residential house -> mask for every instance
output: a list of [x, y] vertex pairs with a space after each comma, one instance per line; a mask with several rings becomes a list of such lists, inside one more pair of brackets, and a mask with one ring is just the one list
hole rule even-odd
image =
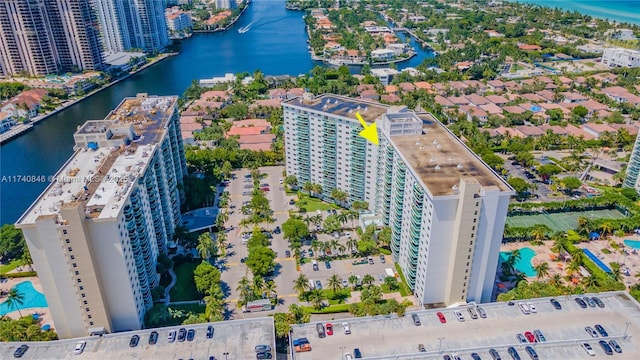
[[289, 90], [288, 90], [286, 94], [286, 98], [288, 99], [292, 99], [298, 97], [302, 97], [305, 92], [306, 91], [302, 88], [293, 88]]
[[471, 94], [466, 96], [466, 98], [470, 103], [471, 104], [478, 106], [488, 104], [491, 102], [486, 98], [476, 94]]
[[584, 123], [581, 127], [583, 131], [591, 135], [597, 139], [598, 138], [603, 134], [606, 133], [615, 133], [617, 132], [617, 130], [606, 124]]
[[402, 93], [406, 93], [414, 91], [416, 88], [417, 87], [413, 84], [408, 82], [403, 82], [398, 84], [399, 88]]
[[499, 80], [491, 80], [487, 82], [487, 86], [490, 91], [497, 92], [501, 92], [505, 90], [505, 85], [503, 81]]
[[434, 99], [436, 103], [444, 108], [450, 108], [455, 106], [455, 104], [446, 98], [440, 95], [436, 95]]
[[488, 95], [484, 97], [486, 98], [486, 99], [498, 106], [503, 106], [509, 102], [510, 101], [503, 96], [497, 95]]
[[564, 98], [563, 102], [568, 103], [580, 103], [585, 101], [589, 99], [585, 96], [576, 92], [562, 92], [561, 94]]
[[2, 133], [8, 130], [16, 124], [15, 119], [7, 112], [0, 111], [0, 133]]
[[360, 98], [362, 99], [377, 100], [380, 98], [378, 94], [375, 90], [365, 90], [360, 93]]
[[467, 117], [467, 121], [472, 121], [474, 117], [478, 119], [481, 123], [483, 123], [487, 122], [488, 118], [488, 113], [484, 110], [478, 107], [472, 106], [461, 106], [460, 109], [461, 113], [465, 114]]
[[276, 99], [283, 100], [287, 99], [287, 92], [285, 89], [279, 88], [275, 88], [277, 89], [270, 89], [269, 92], [269, 98], [272, 99]]
[[398, 95], [394, 94], [386, 94], [381, 96], [381, 100], [384, 102], [389, 103], [394, 103], [401, 102], [402, 100]]
[[517, 126], [514, 128], [524, 136], [522, 137], [538, 137], [544, 135], [545, 133], [543, 130], [536, 126], [524, 125], [519, 125], [521, 126]]
[[20, 93], [0, 107], [0, 110], [9, 114], [14, 118], [18, 119], [23, 118], [28, 120], [36, 116], [40, 108], [43, 97], [48, 94], [48, 90], [44, 89], [31, 89]]

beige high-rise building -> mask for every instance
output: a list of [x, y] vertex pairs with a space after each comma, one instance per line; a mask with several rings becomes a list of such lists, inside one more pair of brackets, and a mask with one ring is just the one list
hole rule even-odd
[[58, 335], [62, 338], [83, 337], [94, 331], [113, 332], [143, 328], [145, 311], [153, 305], [151, 290], [159, 284], [159, 276], [156, 272], [157, 256], [167, 251], [167, 245], [177, 225], [181, 224], [179, 186], [187, 171], [179, 125], [176, 96], [149, 96], [140, 93], [136, 98], [127, 98], [103, 120], [88, 121], [74, 133], [75, 152], [52, 179], [51, 183], [15, 224], [23, 232], [42, 285]]
[[[287, 175], [295, 175], [300, 185], [310, 182], [322, 185], [322, 197], [329, 200], [333, 189], [337, 188], [349, 194], [347, 202], [368, 201], [370, 214], [361, 216], [361, 223], [390, 226], [392, 234], [390, 248], [418, 302], [422, 304], [449, 305], [471, 301], [486, 302], [491, 301], [501, 242], [510, 198], [515, 193], [508, 184], [431, 114], [408, 111], [405, 107], [388, 106], [368, 101], [327, 94], [316, 97], [307, 95], [283, 102], [284, 116], [286, 165]], [[379, 130], [380, 146], [364, 140], [358, 133], [364, 128], [355, 117], [358, 112], [367, 123], [376, 123]]]
[[0, 2], [0, 76], [19, 75], [41, 76], [65, 71], [102, 70], [103, 63], [96, 15], [88, 0], [6, 0]]

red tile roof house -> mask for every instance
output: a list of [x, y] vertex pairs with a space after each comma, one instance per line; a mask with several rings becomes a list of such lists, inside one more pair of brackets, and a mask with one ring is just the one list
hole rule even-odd
[[484, 97], [481, 96], [476, 94], [472, 94], [466, 96], [470, 103], [471, 104], [478, 106], [488, 104], [490, 103], [490, 101]]
[[386, 85], [385, 88], [385, 93], [389, 94], [393, 94], [397, 95], [399, 91], [399, 90], [398, 86], [394, 85]]
[[585, 140], [591, 140], [595, 138], [592, 134], [588, 133], [581, 129], [576, 127], [572, 124], [568, 124], [565, 128], [569, 133], [569, 135], [571, 135], [577, 138], [583, 137]]
[[505, 90], [505, 85], [503, 81], [499, 80], [491, 80], [487, 82], [487, 85], [488, 89], [494, 92], [501, 92]]
[[513, 114], [523, 114], [526, 110], [523, 108], [519, 106], [505, 106], [507, 107], [503, 107], [503, 110], [508, 113]]
[[497, 106], [501, 106], [509, 102], [509, 100], [502, 96], [498, 95], [488, 95], [484, 97], [491, 102], [497, 105]]
[[364, 85], [359, 85], [356, 87], [356, 91], [359, 95], [360, 94], [364, 91], [369, 90], [375, 90], [375, 85], [369, 84], [362, 84]]
[[555, 134], [560, 135], [569, 135], [570, 133], [568, 130], [560, 126], [544, 124], [538, 127], [545, 132], [550, 131]]
[[532, 102], [544, 102], [547, 100], [542, 97], [536, 94], [526, 93], [528, 94], [521, 94], [520, 96], [523, 98], [528, 100]]
[[467, 115], [467, 119], [468, 121], [472, 121], [475, 116], [481, 123], [483, 123], [487, 122], [488, 118], [488, 113], [482, 109], [478, 107], [472, 106], [462, 106], [461, 105], [460, 110], [462, 113]]
[[238, 140], [240, 147], [240, 149], [244, 149], [256, 151], [267, 151], [271, 149], [271, 145], [275, 140], [275, 135], [271, 134], [262, 134], [258, 135], [239, 136]]
[[421, 81], [419, 82], [415, 82], [414, 84], [417, 89], [422, 89], [427, 90], [430, 94], [433, 88], [432, 84], [427, 82]]
[[455, 105], [455, 104], [442, 96], [438, 95], [436, 95], [434, 99], [436, 103], [443, 107], [443, 108], [447, 108], [454, 107]]
[[630, 135], [635, 136], [637, 135], [640, 129], [640, 124], [636, 124], [635, 126], [630, 124], [610, 124], [608, 125], [618, 131], [622, 129], [625, 129]]
[[597, 140], [602, 134], [607, 133], [615, 133], [618, 131], [617, 130], [606, 124], [585, 123], [581, 126], [582, 130], [589, 134], [594, 136]]
[[580, 103], [578, 104], [583, 106], [589, 110], [589, 112], [588, 116], [600, 115], [601, 116], [603, 111], [608, 111], [608, 107], [605, 105], [594, 100], [590, 99], [588, 100]]
[[396, 103], [402, 101], [402, 100], [398, 95], [392, 94], [386, 94], [381, 96], [381, 100], [388, 103]]
[[543, 130], [536, 126], [520, 125], [521, 126], [516, 126], [516, 130], [518, 131], [526, 137], [536, 137], [544, 135], [545, 133]]
[[360, 93], [360, 98], [363, 99], [378, 100], [379, 98], [379, 97], [378, 93], [374, 90], [365, 90]]
[[271, 127], [270, 123], [266, 120], [260, 119], [248, 119], [242, 120], [234, 121], [231, 128], [227, 131], [226, 136], [239, 135], [248, 135], [269, 134]]
[[298, 97], [302, 97], [305, 92], [306, 91], [302, 88], [293, 88], [289, 90], [288, 90], [286, 94], [286, 98], [288, 99], [292, 99]]
[[450, 101], [455, 105], [461, 106], [462, 105], [469, 105], [469, 100], [463, 96], [453, 96], [446, 98]]
[[547, 90], [543, 90], [535, 93], [537, 95], [544, 99], [546, 102], [550, 103], [554, 102], [555, 93], [553, 91]]
[[541, 47], [537, 45], [527, 44], [521, 44], [517, 46], [522, 50], [527, 51], [538, 51], [543, 49]]
[[493, 115], [501, 115], [503, 111], [502, 112], [502, 108], [492, 103], [487, 103], [489, 104], [481, 105], [480, 104], [480, 108], [487, 112], [488, 114]]
[[260, 106], [277, 108], [281, 106], [281, 100], [277, 99], [264, 99], [262, 100], [257, 100], [252, 103], [249, 107], [250, 110], [256, 108]]
[[505, 88], [510, 91], [517, 91], [521, 89], [521, 85], [516, 82], [512, 80], [504, 83], [505, 84]]
[[30, 119], [36, 116], [40, 106], [43, 96], [47, 95], [49, 91], [45, 89], [33, 89], [21, 92], [21, 93], [11, 99], [0, 108], [0, 111], [3, 111], [9, 114], [15, 118], [23, 118]]
[[563, 114], [563, 118], [566, 120], [571, 119], [571, 110], [567, 109], [567, 108], [554, 103], [540, 103], [539, 102], [538, 107], [539, 105], [546, 114], [546, 110], [559, 109], [561, 110]]
[[567, 77], [563, 76], [559, 76], [558, 79], [561, 83], [563, 85], [568, 86], [572, 84], [573, 82], [573, 80]]
[[269, 98], [272, 99], [278, 99], [283, 100], [287, 99], [287, 92], [285, 89], [279, 88], [275, 88], [277, 89], [270, 89], [269, 92]]
[[210, 101], [224, 102], [228, 102], [231, 98], [229, 94], [225, 91], [215, 90], [210, 90], [212, 91], [207, 91], [203, 93], [200, 95], [200, 99], [204, 99]]
[[448, 84], [452, 89], [457, 91], [461, 93], [461, 95], [463, 91], [468, 88], [468, 85], [461, 81], [450, 81]]
[[490, 138], [496, 137], [501, 134], [495, 129], [487, 128], [482, 128], [478, 130], [481, 132], [485, 132], [488, 133]]
[[481, 95], [485, 93], [487, 89], [487, 86], [483, 83], [479, 81], [475, 80], [464, 80], [463, 83], [465, 84], [470, 88], [475, 89], [477, 93]]
[[517, 137], [522, 138], [526, 137], [521, 133], [515, 129], [501, 126], [498, 128], [496, 128], [496, 132], [497, 132], [501, 135], [505, 136], [508, 135], [512, 137]]
[[580, 103], [584, 101], [588, 100], [588, 98], [578, 93], [574, 92], [562, 92], [564, 93], [560, 93], [564, 96], [564, 102], [567, 103]]
[[440, 83], [436, 83], [432, 84], [432, 89], [433, 89], [439, 94], [444, 96], [447, 92], [447, 88], [444, 84]]
[[399, 83], [398, 85], [401, 90], [402, 93], [406, 93], [414, 91], [416, 88], [417, 87], [413, 84], [408, 82], [402, 82], [404, 83]]

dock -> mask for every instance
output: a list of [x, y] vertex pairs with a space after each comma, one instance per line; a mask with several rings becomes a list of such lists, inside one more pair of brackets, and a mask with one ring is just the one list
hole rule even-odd
[[1, 144], [15, 137], [19, 136], [19, 135], [32, 129], [34, 124], [30, 123], [28, 124], [23, 124], [17, 125], [5, 132], [0, 135], [0, 144]]

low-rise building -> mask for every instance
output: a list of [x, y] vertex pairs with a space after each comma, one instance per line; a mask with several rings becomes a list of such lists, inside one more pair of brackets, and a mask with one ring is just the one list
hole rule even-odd
[[620, 48], [609, 48], [604, 50], [601, 60], [602, 64], [608, 65], [611, 67], [640, 67], [640, 50], [635, 50]]

